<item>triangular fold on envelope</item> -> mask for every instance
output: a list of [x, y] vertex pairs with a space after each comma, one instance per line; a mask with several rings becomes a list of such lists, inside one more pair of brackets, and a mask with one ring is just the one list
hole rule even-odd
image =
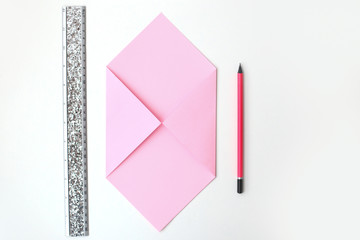
[[164, 125], [160, 125], [123, 163], [110, 174], [107, 178], [139, 211], [159, 232], [200, 192], [214, 179], [214, 175], [195, 160], [193, 155], [187, 150], [183, 146]]
[[131, 92], [109, 69], [106, 69], [106, 79], [107, 83], [106, 90], [106, 102], [107, 100], [106, 109], [106, 151], [107, 155], [106, 168], [106, 174], [107, 176], [118, 166], [160, 125], [159, 121]]
[[196, 160], [200, 162], [204, 166], [215, 176], [216, 140], [216, 69], [209, 76], [205, 78], [203, 82], [190, 94], [183, 101], [173, 112], [163, 123], [184, 146], [186, 148], [192, 153]]
[[203, 80], [203, 77], [215, 69], [215, 68], [203, 54], [162, 14], [161, 14], [150, 24], [120, 53], [109, 63], [108, 67], [141, 101], [160, 121], [164, 121], [175, 105], [190, 91]]

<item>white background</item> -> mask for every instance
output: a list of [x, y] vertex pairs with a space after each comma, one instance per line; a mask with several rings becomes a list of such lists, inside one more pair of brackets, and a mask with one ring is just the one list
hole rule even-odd
[[[244, 240], [360, 239], [360, 194], [359, 190], [360, 144], [360, 0], [305, 0], [299, 1], [277, 0], [226, 0], [219, 1], [181, 0], [100, 0], [96, 1], [2, 0], [0, 21], [0, 239], [64, 239], [62, 115], [61, 38], [61, 6], [67, 4], [87, 4], [88, 97], [90, 232], [88, 239], [112, 239], [141, 240], [156, 239], [185, 240], [199, 239], [214, 240]], [[218, 72], [217, 178], [202, 192], [161, 232], [157, 232], [105, 178], [105, 66], [149, 23], [157, 16], [161, 11], [217, 66]], [[246, 166], [245, 194], [236, 194], [236, 70], [241, 60], [245, 72], [246, 108], [245, 134]]]

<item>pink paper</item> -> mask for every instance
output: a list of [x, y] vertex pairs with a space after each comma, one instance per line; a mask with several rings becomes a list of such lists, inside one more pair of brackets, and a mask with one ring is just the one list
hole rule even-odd
[[170, 22], [164, 15], [161, 14], [130, 43], [107, 67], [107, 103], [106, 170], [107, 178], [144, 216], [157, 230], [161, 230], [204, 188], [215, 178], [216, 134], [216, 69]]

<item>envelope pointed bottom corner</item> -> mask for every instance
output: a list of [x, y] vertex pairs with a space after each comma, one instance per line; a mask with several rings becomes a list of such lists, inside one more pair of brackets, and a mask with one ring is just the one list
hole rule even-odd
[[107, 68], [106, 73], [106, 116], [106, 174], [107, 176], [116, 168], [160, 125], [159, 120], [151, 113], [111, 71]]
[[215, 176], [198, 163], [190, 153], [185, 149], [165, 126], [160, 125], [147, 140], [146, 140], [128, 157], [127, 161], [123, 162], [120, 167], [114, 170], [107, 178], [138, 210], [158, 231], [161, 231], [198, 194], [213, 180]]

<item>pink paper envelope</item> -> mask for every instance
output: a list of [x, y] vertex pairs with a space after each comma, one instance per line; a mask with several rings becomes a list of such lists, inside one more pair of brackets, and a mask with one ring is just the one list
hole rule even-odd
[[215, 178], [216, 144], [216, 69], [164, 15], [161, 14], [147, 27], [107, 66], [106, 141], [106, 172], [107, 178], [142, 214], [157, 230], [161, 230], [203, 189]]

